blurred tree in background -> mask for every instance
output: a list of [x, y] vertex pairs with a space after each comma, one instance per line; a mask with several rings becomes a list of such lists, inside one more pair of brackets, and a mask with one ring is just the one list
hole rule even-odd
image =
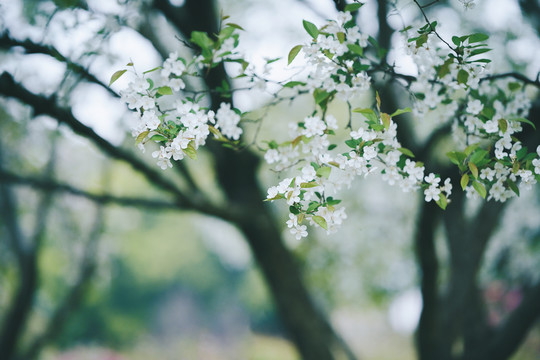
[[[303, 359], [354, 359], [364, 353], [358, 334], [348, 333], [335, 314], [340, 309], [374, 303], [387, 305], [394, 296], [415, 286], [421, 289], [422, 308], [415, 341], [418, 359], [510, 359], [537, 325], [540, 312], [540, 214], [537, 189], [522, 199], [505, 202], [475, 202], [456, 190], [446, 211], [411, 194], [401, 194], [368, 182], [367, 189], [353, 189], [348, 193], [357, 208], [348, 214], [353, 225], [333, 235], [338, 241], [330, 241], [315, 233], [298, 245], [283, 228], [284, 213], [278, 207], [263, 202], [270, 179], [258, 151], [237, 151], [211, 143], [196, 162], [175, 164], [174, 169], [163, 173], [147, 156], [134, 155], [132, 138], [124, 141], [127, 114], [116, 92], [107, 86], [111, 74], [139, 51], [151, 51], [154, 60], [147, 60], [149, 69], [183, 46], [194, 30], [217, 34], [221, 17], [219, 5], [231, 16], [246, 17], [261, 4], [256, 1], [121, 1], [5, 1], [1, 1], [0, 154], [0, 353], [4, 359], [37, 359], [45, 348], [68, 348], [87, 341], [118, 349], [135, 344], [149, 334], [164, 341], [170, 333], [192, 336], [209, 327], [225, 344], [252, 331], [286, 336]], [[534, 1], [502, 1], [498, 6], [507, 6], [512, 23], [483, 24], [463, 15], [458, 2], [437, 1], [422, 8], [414, 2], [369, 1], [357, 21], [386, 50], [399, 41], [399, 26], [393, 21], [399, 12], [408, 21], [423, 20], [421, 11], [466, 33], [484, 32], [503, 45], [495, 52], [501, 71], [529, 86], [533, 104], [529, 118], [537, 127], [540, 112], [538, 70], [540, 3]], [[451, 128], [449, 124], [427, 134], [411, 117], [400, 122], [399, 142], [458, 185], [460, 176], [444, 155]], [[270, 6], [299, 8], [297, 22], [308, 17], [331, 18], [346, 7], [345, 1], [298, 1], [278, 2]], [[383, 105], [390, 113], [408, 101], [408, 94], [397, 85], [393, 76], [375, 77]], [[217, 66], [198, 84], [187, 84], [194, 89], [215, 89], [234, 85], [224, 66]], [[264, 33], [291, 34], [289, 46], [303, 38], [283, 24], [267, 9]], [[303, 109], [302, 98], [291, 108], [272, 109], [273, 123]], [[532, 149], [539, 144], [538, 132], [526, 132], [521, 141]], [[523, 358], [535, 358], [540, 352], [538, 341], [518, 354]], [[259, 359], [287, 357], [261, 345]], [[223, 99], [223, 92], [211, 92], [210, 105], [215, 111]], [[133, 41], [143, 45], [127, 55], [125, 46]], [[268, 98], [254, 96], [246, 101], [264, 105]], [[257, 126], [245, 125], [247, 134], [258, 133]], [[391, 52], [383, 56], [384, 64], [395, 61]], [[336, 106], [335, 114], [348, 111]], [[196, 351], [198, 358], [212, 358]]]

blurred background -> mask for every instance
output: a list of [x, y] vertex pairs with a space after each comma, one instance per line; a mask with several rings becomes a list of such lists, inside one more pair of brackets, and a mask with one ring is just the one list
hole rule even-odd
[[[312, 231], [307, 239], [296, 241], [285, 226], [288, 212], [284, 204], [262, 203], [267, 190], [280, 177], [261, 162], [262, 154], [255, 149], [239, 152], [210, 146], [197, 161], [186, 161], [163, 173], [148, 152], [139, 153], [129, 132], [134, 118], [118, 95], [127, 79], [107, 87], [111, 75], [132, 61], [139, 72], [159, 66], [172, 50], [190, 56], [182, 41], [194, 30], [216, 33], [221, 13], [243, 27], [240, 48], [260, 73], [267, 59], [282, 57], [269, 68], [270, 79], [285, 80], [303, 66], [300, 58], [286, 70], [286, 56], [291, 47], [308, 41], [301, 19], [320, 25], [336, 16], [345, 3], [337, 0], [223, 0], [219, 1], [145, 0], [0, 0], [0, 359], [16, 359], [232, 359], [443, 359], [432, 348], [448, 348], [448, 358], [460, 358], [471, 349], [485, 355], [497, 349], [502, 359], [540, 359], [540, 195], [538, 187], [503, 205], [469, 200], [457, 194], [455, 210], [444, 213], [422, 202], [418, 194], [404, 193], [372, 177], [361, 181], [343, 194], [349, 218], [336, 234]], [[499, 72], [518, 72], [534, 80], [540, 70], [540, 2], [533, 0], [478, 1], [475, 8], [465, 11], [460, 1], [440, 1], [425, 9], [445, 37], [482, 31], [491, 35], [493, 69]], [[421, 24], [422, 18], [414, 1], [368, 1], [356, 17], [360, 28], [391, 50], [386, 59], [398, 72], [416, 75], [411, 61], [403, 52], [402, 25]], [[314, 106], [309, 96], [268, 108], [259, 133], [258, 124], [244, 124], [245, 140], [281, 140], [288, 123], [310, 114]], [[409, 130], [400, 141], [417, 150], [440, 124], [418, 123], [408, 118], [403, 125]], [[233, 101], [243, 112], [263, 108], [273, 97], [262, 90], [235, 93]], [[379, 79], [383, 103], [407, 106], [407, 95], [389, 79]], [[202, 83], [187, 84], [194, 89], [206, 89], [230, 80], [226, 69], [217, 70]], [[533, 104], [530, 119], [539, 126], [538, 84], [528, 91]], [[331, 111], [344, 124], [347, 111], [346, 104], [335, 103]], [[441, 150], [431, 160], [444, 170], [448, 166]], [[531, 133], [526, 140], [538, 145], [539, 133]], [[372, 94], [358, 102], [371, 103]]]

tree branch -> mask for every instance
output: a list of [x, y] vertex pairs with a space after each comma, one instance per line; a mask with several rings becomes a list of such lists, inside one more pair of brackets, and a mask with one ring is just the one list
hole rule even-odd
[[14, 47], [22, 47], [27, 54], [43, 54], [51, 56], [57, 60], [66, 64], [68, 69], [74, 72], [82, 78], [98, 85], [105, 89], [110, 94], [115, 97], [119, 97], [119, 95], [108, 86], [93, 75], [85, 68], [78, 64], [73, 62], [64, 56], [54, 47], [50, 45], [44, 45], [35, 43], [28, 39], [23, 41], [11, 38], [6, 32], [4, 35], [0, 36], [0, 48], [8, 49]]
[[113, 158], [127, 162], [135, 170], [140, 173], [153, 185], [169, 193], [175, 197], [177, 203], [184, 208], [201, 212], [210, 215], [219, 217], [225, 220], [231, 220], [241, 212], [240, 209], [231, 208], [225, 209], [219, 208], [194, 196], [187, 196], [173, 183], [164, 177], [158, 172], [127, 151], [113, 145], [109, 142], [101, 137], [91, 128], [83, 124], [74, 117], [70, 110], [59, 107], [53, 97], [48, 98], [31, 93], [22, 86], [14, 81], [13, 77], [9, 73], [5, 72], [0, 76], [0, 95], [16, 98], [32, 107], [35, 115], [48, 115], [67, 125], [77, 134], [88, 139], [104, 152]]
[[496, 74], [487, 76], [484, 78], [480, 80], [482, 81], [491, 80], [503, 78], [513, 78], [517, 80], [521, 81], [526, 84], [532, 85], [536, 87], [540, 88], [540, 71], [538, 74], [535, 80], [530, 79], [524, 75], [516, 72], [506, 72], [508, 73]]
[[182, 210], [181, 204], [164, 201], [149, 199], [129, 197], [119, 197], [108, 194], [94, 194], [51, 179], [43, 178], [22, 176], [0, 169], [0, 183], [10, 183], [15, 185], [26, 186], [39, 189], [43, 191], [56, 192], [64, 192], [73, 195], [85, 198], [102, 205], [114, 204], [131, 207], [138, 207], [159, 210]]

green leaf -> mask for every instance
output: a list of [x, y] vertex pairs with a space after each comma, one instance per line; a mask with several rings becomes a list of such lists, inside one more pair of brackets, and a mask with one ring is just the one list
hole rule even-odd
[[196, 160], [197, 158], [197, 153], [192, 141], [191, 141], [185, 149], [183, 149], [183, 152], [187, 155], [193, 160]]
[[480, 144], [478, 143], [470, 145], [464, 150], [465, 155], [468, 156], [475, 150], [477, 149]]
[[118, 71], [117, 71], [112, 75], [108, 86], [110, 86], [124, 74], [127, 70], [120, 70]]
[[529, 124], [530, 125], [536, 130], [535, 124], [529, 120], [525, 118], [516, 118], [512, 120], [522, 122]]
[[303, 182], [305, 183], [301, 183], [300, 186], [302, 188], [311, 188], [319, 186], [316, 182]]
[[452, 42], [457, 46], [459, 46], [461, 43], [461, 39], [459, 37], [455, 36], [452, 37]]
[[357, 11], [359, 9], [365, 4], [361, 3], [353, 3], [345, 6], [344, 11], [351, 12]]
[[469, 43], [481, 42], [485, 41], [489, 39], [489, 37], [487, 34], [479, 33], [474, 33], [476, 34], [469, 35]]
[[491, 51], [491, 49], [489, 48], [482, 48], [478, 49], [474, 49], [473, 52], [472, 50], [470, 56], [474, 56], [477, 55]]
[[428, 37], [427, 33], [426, 33], [417, 38], [416, 42], [416, 46], [419, 48], [420, 47], [427, 42], [428, 38]]
[[528, 148], [526, 147], [522, 147], [521, 149], [517, 151], [516, 156], [517, 160], [520, 161], [528, 154]]
[[290, 205], [289, 210], [292, 214], [296, 215], [300, 214], [300, 210], [294, 206], [291, 206]]
[[450, 73], [450, 66], [454, 61], [454, 59], [452, 58], [448, 58], [440, 67], [437, 74], [439, 78], [443, 78], [445, 76]]
[[409, 157], [413, 158], [415, 157], [413, 153], [409, 149], [401, 147], [402, 148], [398, 148], [396, 149], [405, 155]]
[[466, 84], [468, 80], [469, 76], [469, 74], [466, 70], [462, 69], [461, 68], [458, 72], [457, 77], [458, 83], [461, 84]]
[[439, 193], [439, 200], [436, 201], [436, 202], [441, 209], [444, 210], [446, 209], [448, 202], [448, 201], [445, 195], [441, 193], [440, 195]]
[[357, 55], [362, 56], [363, 56], [363, 48], [356, 44], [348, 44], [347, 47], [350, 51]]
[[204, 32], [196, 31], [191, 32], [191, 37], [190, 41], [195, 44], [199, 46], [203, 51], [205, 50], [209, 51], [212, 47], [213, 49], [214, 44], [213, 40], [209, 38], [209, 36]]
[[378, 119], [374, 111], [374, 110], [367, 108], [358, 108], [351, 111], [354, 111], [352, 112], [360, 113], [370, 121], [376, 123], [378, 123]]
[[508, 128], [508, 124], [506, 120], [504, 119], [499, 119], [498, 122], [499, 127], [504, 134], [506, 132]]
[[484, 106], [484, 107], [481, 112], [481, 114], [485, 116], [489, 119], [492, 119], [495, 114], [496, 113], [494, 108], [489, 106]]
[[515, 182], [510, 179], [506, 179], [508, 180], [506, 181], [510, 189], [515, 192], [517, 196], [521, 196], [520, 195], [519, 189]]
[[172, 89], [168, 86], [162, 86], [157, 89], [157, 93], [163, 95], [171, 95], [173, 94]]
[[466, 190], [465, 189], [469, 183], [469, 178], [468, 174], [464, 174], [461, 178], [460, 185], [461, 183], [462, 190]]
[[226, 26], [241, 30], [244, 30], [244, 28], [237, 24], [233, 23], [227, 23]]
[[306, 83], [298, 81], [290, 81], [283, 85], [283, 87], [287, 88], [291, 88], [297, 86], [302, 86], [306, 85]]
[[448, 158], [449, 158], [451, 162], [459, 166], [461, 171], [465, 159], [467, 157], [465, 153], [454, 151], [450, 152], [449, 152], [446, 154]]
[[411, 108], [407, 107], [406, 108], [397, 110], [389, 116], [393, 118], [394, 117], [400, 115], [404, 113], [408, 113], [412, 111]]
[[514, 161], [512, 169], [512, 173], [515, 174], [519, 171], [520, 167], [520, 165], [519, 161]]
[[281, 57], [277, 57], [277, 58], [268, 59], [266, 60], [266, 64], [270, 64], [275, 62], [281, 60]]
[[509, 90], [514, 91], [519, 90], [521, 88], [521, 84], [517, 82], [510, 82], [508, 85]]
[[292, 61], [293, 61], [300, 51], [302, 49], [302, 45], [295, 45], [291, 50], [288, 55], [288, 65], [290, 65]]
[[262, 201], [272, 201], [280, 199], [282, 199], [285, 197], [281, 194], [277, 194], [276, 196], [272, 198], [268, 198]]
[[317, 168], [316, 174], [317, 176], [326, 178], [328, 179], [330, 175], [331, 171], [331, 168], [327, 166], [321, 166], [318, 170]]
[[160, 66], [153, 68], [149, 70], [143, 72], [143, 74], [145, 74], [153, 72], [158, 70], [162, 68], [163, 67]]
[[480, 196], [485, 199], [487, 192], [485, 186], [481, 183], [477, 181], [473, 181], [472, 184], [473, 188], [477, 191]]
[[328, 230], [327, 227], [327, 223], [325, 219], [321, 216], [312, 216], [312, 220], [322, 228], [326, 230]]
[[149, 133], [149, 130], [148, 130], [141, 132], [137, 137], [135, 143], [137, 145], [143, 141]]
[[315, 201], [311, 201], [306, 211], [308, 213], [310, 213], [316, 210], [320, 205], [321, 204]]
[[482, 161], [481, 160], [485, 158], [485, 156], [489, 154], [489, 152], [483, 149], [477, 149], [473, 154], [470, 159], [470, 162], [473, 162], [474, 164], [478, 164]]
[[348, 146], [354, 149], [358, 146], [358, 144], [357, 140], [351, 139], [348, 140], [347, 141], [346, 139], [345, 144]]
[[332, 206], [341, 203], [341, 200], [337, 199], [333, 199], [333, 197], [328, 197], [327, 199], [327, 203]]
[[341, 45], [345, 40], [345, 33], [341, 32], [339, 32], [335, 35], [337, 35], [338, 40], [340, 43]]
[[158, 134], [154, 135], [149, 139], [152, 141], [167, 141], [168, 139], [162, 135]]
[[315, 103], [319, 105], [325, 101], [330, 95], [330, 93], [320, 89], [316, 89], [313, 94], [315, 102]]
[[385, 113], [381, 113], [381, 118], [383, 125], [386, 130], [388, 130], [390, 125], [391, 121], [390, 115], [389, 115]]
[[319, 31], [317, 27], [312, 23], [306, 20], [303, 20], [303, 26], [310, 36], [311, 36], [315, 39], [318, 37], [319, 33]]
[[468, 166], [470, 171], [474, 178], [477, 179], [478, 177], [478, 169], [477, 167], [474, 163], [470, 162], [469, 161]]

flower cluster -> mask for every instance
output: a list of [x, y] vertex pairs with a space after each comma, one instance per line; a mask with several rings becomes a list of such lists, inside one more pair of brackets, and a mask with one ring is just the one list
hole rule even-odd
[[350, 12], [339, 12], [337, 20], [331, 20], [319, 29], [312, 23], [304, 20], [304, 27], [313, 38], [308, 44], [295, 46], [289, 55], [289, 62], [291, 62], [301, 49], [307, 61], [310, 71], [306, 83], [302, 83], [298, 88], [308, 90], [312, 92], [317, 91], [322, 94], [334, 94], [343, 101], [348, 101], [359, 93], [370, 90], [371, 78], [366, 72], [370, 67], [370, 63], [364, 55], [365, 50], [374, 40], [362, 32], [352, 19]]
[[534, 175], [537, 155], [528, 151], [515, 136], [523, 130], [522, 123], [533, 124], [525, 118], [530, 108], [530, 102], [525, 93], [525, 87], [519, 83], [504, 79], [490, 77], [487, 65], [491, 61], [477, 56], [489, 51], [484, 42], [489, 38], [485, 34], [475, 34], [452, 38], [453, 46], [441, 41], [435, 31], [436, 23], [431, 23], [418, 30], [419, 36], [413, 37], [407, 40], [407, 48], [417, 66], [419, 75], [411, 86], [418, 100], [415, 104], [413, 112], [417, 117], [423, 117], [431, 111], [436, 111], [440, 122], [453, 122], [453, 134], [458, 146], [466, 150], [448, 152], [449, 159], [458, 166], [462, 174], [461, 185], [470, 197], [476, 193], [485, 198], [502, 201], [519, 194], [519, 186], [528, 190], [537, 180]]
[[333, 198], [342, 187], [349, 187], [358, 176], [364, 177], [373, 173], [381, 173], [383, 180], [392, 185], [398, 185], [406, 192], [419, 189], [423, 189], [426, 201], [434, 201], [445, 208], [453, 186], [447, 178], [441, 185], [441, 178], [432, 173], [425, 175], [425, 170], [423, 165], [410, 159], [413, 155], [408, 149], [403, 148], [397, 139], [397, 125], [392, 119], [392, 115], [396, 116], [406, 111], [401, 110], [391, 115], [380, 112], [380, 103], [377, 103], [377, 112], [371, 109], [355, 109], [354, 112], [361, 113], [366, 120], [362, 126], [353, 131], [349, 128], [349, 139], [344, 142], [349, 151], [343, 152], [342, 147], [330, 143], [329, 137], [333, 136], [337, 127], [336, 119], [331, 115], [306, 117], [303, 122], [292, 124], [292, 140], [279, 145], [273, 141], [265, 155], [266, 161], [281, 170], [292, 167], [302, 162], [306, 164], [298, 170], [302, 173], [292, 178], [287, 178], [268, 190], [267, 201], [285, 199], [291, 212], [288, 226], [297, 238], [307, 236], [307, 229], [301, 222], [306, 219], [311, 225], [316, 224], [329, 232], [334, 232], [346, 217], [345, 208], [337, 206], [341, 201]]
[[[231, 103], [221, 103], [216, 113], [200, 105], [205, 95], [198, 96], [195, 91], [193, 97], [185, 96], [191, 92], [185, 91], [186, 85], [184, 80], [188, 77], [197, 77], [201, 71], [206, 71], [221, 62], [229, 61], [241, 63], [244, 71], [248, 65], [235, 50], [238, 44], [238, 36], [235, 32], [240, 26], [233, 24], [226, 24], [215, 41], [206, 34], [198, 31], [192, 34], [191, 42], [200, 48], [201, 53], [189, 62], [174, 52], [160, 66], [138, 75], [131, 62], [127, 66], [134, 75], [128, 87], [119, 93], [130, 109], [137, 111], [137, 123], [131, 131], [140, 149], [144, 151], [146, 143], [150, 141], [159, 143], [159, 150], [153, 152], [152, 156], [157, 159], [157, 165], [164, 170], [173, 166], [171, 160], [183, 160], [186, 156], [196, 159], [198, 147], [205, 145], [210, 132], [220, 141], [234, 143], [238, 141], [243, 131], [239, 126], [241, 112], [231, 107]], [[111, 84], [124, 74], [128, 70], [121, 70], [112, 75]]]

